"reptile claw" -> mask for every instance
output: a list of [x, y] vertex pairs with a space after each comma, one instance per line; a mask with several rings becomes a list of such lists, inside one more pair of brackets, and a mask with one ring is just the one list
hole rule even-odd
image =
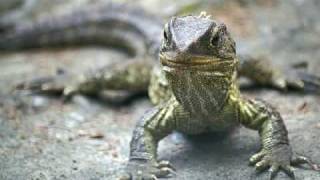
[[300, 155], [296, 156], [294, 159], [293, 157], [292, 163], [293, 165], [308, 164], [311, 168], [311, 169], [316, 171], [320, 171], [320, 165], [312, 162], [310, 158], [303, 156]]
[[160, 169], [160, 173], [161, 175], [159, 176], [166, 176], [170, 174], [176, 175], [176, 173], [173, 169], [166, 167], [164, 167]]
[[134, 161], [130, 161], [128, 164], [126, 171], [130, 176], [130, 178], [127, 177], [127, 179], [119, 179], [122, 180], [136, 180], [136, 179], [140, 180], [144, 179], [151, 180], [158, 180], [158, 178], [166, 177], [170, 175], [171, 174], [176, 174], [174, 170], [171, 167], [170, 163], [166, 161], [162, 161], [158, 163], [150, 162], [144, 162]]
[[159, 168], [167, 167], [173, 170], [173, 171], [177, 171], [176, 170], [169, 161], [160, 161], [157, 166]]
[[119, 180], [131, 180], [132, 179], [130, 175], [128, 174], [124, 175], [122, 175], [122, 176], [117, 179]]
[[293, 179], [295, 179], [294, 170], [294, 168], [289, 165], [285, 165], [287, 166], [281, 166], [281, 167], [287, 175]]
[[263, 159], [263, 160], [257, 163], [256, 163], [255, 167], [258, 172], [260, 172], [268, 168], [269, 166], [269, 161], [265, 159]]
[[260, 152], [256, 154], [251, 157], [249, 161], [249, 165], [254, 165], [259, 161], [265, 156], [265, 153], [264, 152]]
[[269, 168], [270, 167], [269, 171], [270, 173], [270, 180], [274, 179], [280, 170], [284, 171], [287, 175], [293, 179], [295, 179], [294, 171], [294, 167], [290, 166], [291, 160], [290, 162], [291, 156], [291, 150], [289, 145], [283, 145], [278, 147], [274, 147], [271, 149], [263, 149], [258, 153], [254, 155], [250, 158], [250, 162], [254, 164], [255, 164], [255, 168], [257, 172], [261, 172]]
[[155, 175], [151, 175], [151, 178], [154, 180], [158, 180], [158, 179]]
[[274, 179], [276, 177], [277, 173], [279, 170], [279, 165], [274, 165], [270, 168], [269, 172], [270, 170], [270, 180]]

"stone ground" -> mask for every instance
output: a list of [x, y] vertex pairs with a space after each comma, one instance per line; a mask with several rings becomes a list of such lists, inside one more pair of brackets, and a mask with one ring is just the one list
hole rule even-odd
[[[0, 54], [0, 179], [7, 180], [44, 179], [78, 179], [82, 180], [105, 179], [116, 179], [118, 172], [123, 168], [128, 157], [128, 145], [133, 127], [136, 121], [151, 105], [146, 97], [140, 97], [130, 101], [126, 101], [123, 105], [109, 103], [107, 99], [78, 96], [74, 97], [70, 103], [63, 104], [60, 98], [37, 95], [13, 95], [11, 89], [16, 83], [43, 75], [54, 74], [57, 68], [66, 67], [72, 72], [82, 72], [114, 61], [128, 59], [120, 52], [115, 50], [90, 46], [92, 47], [68, 48], [53, 50], [38, 50], [23, 52]], [[318, 21], [320, 4], [317, 0], [299, 0], [267, 1], [239, 0], [240, 4], [233, 1], [216, 1], [202, 4], [198, 9], [207, 9], [216, 18], [226, 23], [236, 38], [239, 52], [244, 53], [264, 54], [276, 64], [284, 68], [289, 67], [295, 63], [303, 61], [308, 62], [308, 72], [320, 75], [320, 37], [320, 21]], [[170, 160], [177, 170], [177, 175], [171, 179], [267, 179], [268, 173], [256, 174], [252, 167], [248, 167], [248, 157], [258, 150], [259, 144], [257, 133], [241, 127], [228, 137], [222, 138], [211, 136], [195, 137], [189, 138], [177, 133], [170, 136], [160, 143], [159, 157]], [[290, 134], [291, 143], [296, 152], [308, 155], [320, 164], [320, 123], [319, 119], [320, 109], [320, 97], [312, 94], [301, 94], [293, 92], [283, 93], [270, 89], [249, 88], [242, 90], [246, 96], [262, 98], [278, 108], [284, 118]], [[176, 1], [170, 7], [171, 1], [162, 1], [149, 0], [137, 2], [144, 7], [164, 17], [174, 12], [178, 7], [184, 7], [188, 11], [183, 1]], [[35, 12], [41, 12], [42, 7], [47, 12], [59, 12], [69, 8], [76, 8], [90, 2], [85, 0], [77, 1], [66, 1], [56, 0], [52, 1], [46, 0], [36, 6]], [[297, 179], [311, 180], [320, 179], [320, 172], [315, 172], [305, 168], [298, 168], [296, 172]], [[280, 173], [277, 179], [288, 179], [284, 173]], [[38, 15], [35, 13], [24, 17], [32, 18]]]

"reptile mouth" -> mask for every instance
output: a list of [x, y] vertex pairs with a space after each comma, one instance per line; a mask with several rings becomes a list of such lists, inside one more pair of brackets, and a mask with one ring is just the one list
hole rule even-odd
[[160, 61], [162, 65], [174, 68], [177, 67], [194, 67], [208, 65], [220, 64], [223, 63], [232, 61], [234, 60], [222, 60], [219, 58], [209, 57], [205, 57], [201, 56], [197, 57], [195, 56], [191, 58], [193, 59], [188, 61], [184, 60], [178, 60], [175, 58], [162, 54], [160, 54]]

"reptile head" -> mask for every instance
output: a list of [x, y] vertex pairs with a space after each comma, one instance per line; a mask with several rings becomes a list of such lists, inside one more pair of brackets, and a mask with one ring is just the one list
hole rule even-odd
[[216, 63], [221, 64], [221, 62], [231, 62], [236, 60], [235, 42], [230, 36], [225, 25], [217, 23], [208, 16], [201, 15], [199, 16], [195, 16], [173, 17], [165, 26], [163, 33], [163, 38], [160, 50], [160, 58], [161, 62], [164, 66], [177, 67], [187, 66], [190, 68], [196, 65], [212, 64]]

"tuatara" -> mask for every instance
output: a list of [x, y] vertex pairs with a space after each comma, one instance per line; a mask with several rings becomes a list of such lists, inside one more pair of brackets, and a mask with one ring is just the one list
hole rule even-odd
[[[312, 165], [308, 159], [294, 154], [289, 143], [287, 130], [279, 112], [270, 105], [264, 101], [255, 99], [247, 99], [241, 96], [236, 80], [238, 68], [243, 71], [247, 68], [240, 65], [236, 54], [236, 46], [225, 25], [213, 21], [209, 16], [202, 15], [196, 16], [174, 17], [165, 25], [159, 55], [162, 69], [152, 75], [149, 91], [151, 100], [157, 104], [154, 108], [146, 112], [136, 125], [130, 145], [130, 156], [127, 169], [127, 174], [121, 179], [155, 179], [166, 176], [173, 171], [172, 166], [167, 162], [158, 162], [156, 154], [158, 142], [173, 131], [194, 135], [203, 133], [229, 131], [236, 126], [241, 125], [259, 132], [262, 146], [260, 151], [250, 158], [250, 162], [259, 172], [270, 167], [270, 179], [274, 178], [280, 169], [284, 170], [290, 177], [294, 178], [293, 165], [304, 163], [309, 163], [315, 170], [317, 165]], [[251, 65], [250, 70], [258, 75], [262, 68], [272, 76], [273, 71], [267, 67]]]
[[[145, 91], [149, 86], [151, 70], [155, 64], [159, 64], [157, 60], [161, 41], [161, 37], [163, 26], [162, 20], [138, 7], [114, 3], [99, 5], [92, 5], [74, 12], [63, 14], [59, 16], [42, 18], [32, 23], [16, 24], [12, 24], [11, 28], [1, 27], [5, 31], [0, 34], [0, 51], [12, 51], [41, 48], [83, 45], [99, 45], [119, 48], [130, 55], [134, 59], [128, 62], [112, 64], [101, 68], [92, 73], [70, 76], [41, 77], [30, 82], [20, 84], [19, 88], [38, 90], [45, 92], [62, 92], [66, 97], [75, 93], [93, 94], [104, 89], [139, 91]], [[245, 76], [252, 80], [257, 84], [276, 88], [282, 90], [292, 88], [304, 91], [317, 91], [320, 85], [319, 78], [305, 73], [300, 73], [299, 76], [290, 76], [273, 66], [269, 60], [263, 56], [253, 56], [250, 54], [238, 54], [240, 75]], [[63, 74], [64, 70], [57, 70], [57, 74]], [[105, 80], [97, 80], [101, 78]]]
[[[225, 25], [216, 22], [204, 14], [193, 16], [174, 17], [164, 26], [152, 16], [147, 16], [138, 9], [131, 9], [127, 7], [113, 5], [92, 11], [86, 11], [50, 21], [46, 20], [27, 27], [20, 27], [0, 39], [0, 48], [10, 50], [39, 47], [54, 46], [65, 44], [76, 44], [93, 43], [119, 46], [127, 49], [129, 53], [133, 54], [136, 60], [105, 67], [98, 71], [82, 76], [78, 80], [65, 81], [61, 85], [58, 76], [47, 79], [43, 78], [23, 84], [22, 88], [44, 91], [61, 91], [67, 96], [76, 93], [83, 93], [92, 94], [105, 89], [138, 91], [148, 89], [150, 99], [155, 104], [154, 108], [146, 112], [136, 125], [130, 145], [130, 155], [126, 173], [121, 179], [155, 179], [159, 177], [166, 177], [173, 169], [169, 162], [158, 162], [156, 154], [158, 142], [173, 131], [177, 131], [188, 134], [198, 134], [210, 132], [227, 132], [240, 125], [259, 131], [262, 146], [261, 150], [250, 158], [250, 163], [255, 166], [257, 170], [264, 170], [270, 167], [270, 178], [274, 177], [280, 169], [284, 170], [288, 175], [294, 178], [293, 165], [307, 163], [315, 169], [319, 168], [305, 157], [294, 154], [289, 143], [286, 128], [280, 115], [272, 106], [261, 100], [246, 99], [240, 95], [237, 79], [237, 73], [248, 77], [260, 84], [284, 88], [291, 86], [301, 89], [305, 88], [302, 79], [297, 79], [288, 81], [281, 71], [271, 66], [267, 60], [251, 58], [238, 58], [236, 54], [236, 46]], [[160, 63], [151, 59], [158, 59], [159, 54]]]

